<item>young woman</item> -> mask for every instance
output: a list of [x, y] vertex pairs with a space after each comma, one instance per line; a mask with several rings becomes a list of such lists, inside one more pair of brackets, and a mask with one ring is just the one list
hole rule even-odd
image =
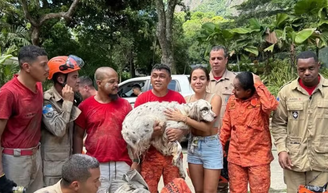
[[[217, 118], [212, 122], [208, 123], [204, 122], [200, 122], [183, 115], [178, 111], [174, 110], [167, 110], [166, 115], [169, 120], [183, 121], [191, 127], [191, 132], [188, 147], [188, 163], [190, 176], [196, 193], [200, 193], [204, 192], [209, 193], [217, 193], [218, 180], [220, 176], [220, 172], [223, 167], [223, 152], [221, 144], [217, 136], [218, 118]], [[219, 117], [220, 110], [222, 101], [220, 96], [206, 92], [206, 87], [209, 83], [209, 74], [205, 67], [196, 67], [191, 71], [190, 78], [191, 86], [195, 93], [194, 95], [188, 96], [185, 98], [187, 103], [196, 101], [200, 99], [204, 99], [211, 103], [213, 112]]]
[[233, 81], [234, 86], [233, 95], [229, 98], [223, 120], [223, 124], [221, 128], [220, 138], [222, 145], [225, 145], [229, 138], [230, 140], [230, 145], [228, 157], [229, 178], [230, 190], [231, 193], [247, 193], [248, 182], [249, 183], [251, 192], [258, 193], [256, 192], [268, 193], [270, 186], [270, 163], [273, 159], [271, 151], [271, 146], [272, 146], [269, 128], [269, 117], [271, 112], [277, 108], [278, 103], [275, 97], [271, 94], [261, 81], [259, 77], [249, 72], [240, 72]]

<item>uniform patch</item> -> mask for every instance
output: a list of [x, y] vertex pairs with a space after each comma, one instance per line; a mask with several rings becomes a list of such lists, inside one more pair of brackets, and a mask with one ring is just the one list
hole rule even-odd
[[54, 110], [51, 104], [46, 104], [48, 105], [43, 106], [43, 108], [42, 112], [46, 117], [51, 118], [54, 116]]
[[293, 111], [292, 114], [293, 118], [296, 119], [297, 119], [299, 115], [297, 111]]

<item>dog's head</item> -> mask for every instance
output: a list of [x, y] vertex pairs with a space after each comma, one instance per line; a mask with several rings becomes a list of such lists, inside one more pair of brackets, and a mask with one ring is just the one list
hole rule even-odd
[[211, 110], [212, 108], [210, 103], [205, 100], [201, 99], [191, 103], [189, 103], [191, 108], [189, 114], [190, 117], [198, 121], [212, 122], [216, 117], [217, 115]]

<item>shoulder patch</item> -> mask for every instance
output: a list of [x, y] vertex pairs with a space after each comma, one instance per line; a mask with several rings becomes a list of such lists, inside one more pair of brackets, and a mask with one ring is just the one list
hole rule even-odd
[[46, 117], [51, 118], [54, 116], [54, 110], [51, 104], [46, 104], [48, 105], [43, 106], [43, 108], [42, 112]]

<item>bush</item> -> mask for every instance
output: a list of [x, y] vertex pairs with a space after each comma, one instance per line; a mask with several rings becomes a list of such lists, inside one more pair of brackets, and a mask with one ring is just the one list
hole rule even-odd
[[273, 95], [277, 96], [278, 93], [282, 86], [293, 80], [297, 78], [297, 73], [295, 67], [292, 67], [288, 59], [282, 60], [278, 60], [271, 61], [270, 64], [269, 69], [271, 69], [268, 73], [267, 75], [260, 75], [262, 80], [268, 88]]
[[322, 74], [327, 80], [328, 76], [328, 68], [322, 66], [321, 70], [320, 71], [321, 76]]
[[19, 68], [17, 63], [13, 61], [12, 63], [9, 63], [5, 61], [10, 61], [9, 59], [12, 57], [11, 52], [12, 54], [15, 50], [14, 48], [11, 48], [6, 50], [7, 51], [2, 54], [0, 49], [0, 86], [1, 87], [7, 82], [13, 78], [13, 75], [19, 71]]

